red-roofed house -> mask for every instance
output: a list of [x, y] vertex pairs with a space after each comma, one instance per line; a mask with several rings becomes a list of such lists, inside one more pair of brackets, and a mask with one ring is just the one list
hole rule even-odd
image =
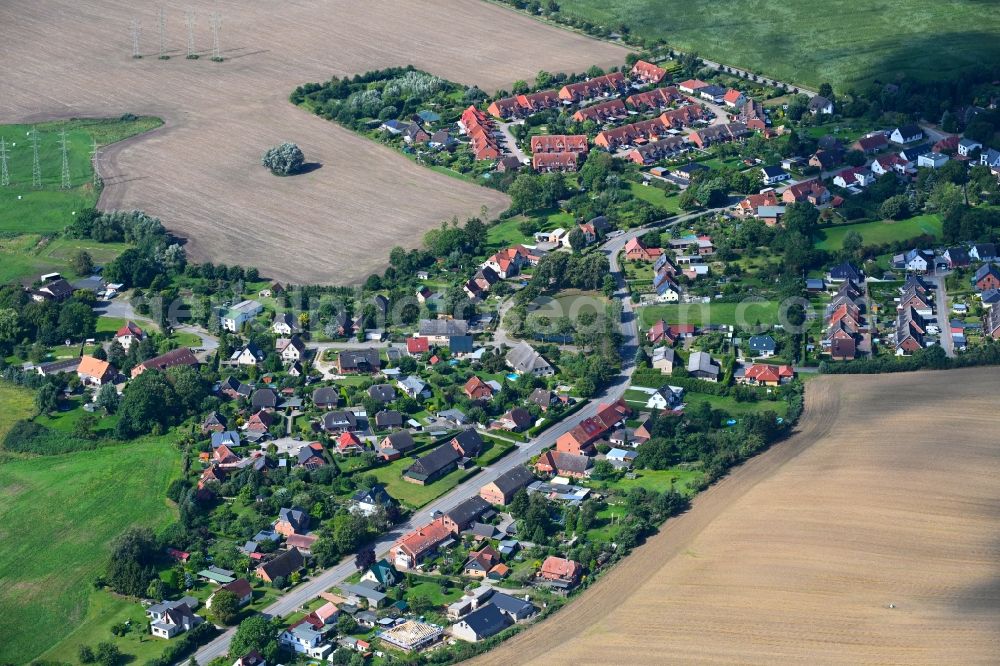
[[530, 145], [532, 153], [536, 154], [541, 153], [562, 153], [566, 152], [585, 153], [588, 151], [588, 141], [586, 135], [537, 135], [531, 137]]
[[470, 400], [477, 401], [489, 401], [493, 396], [493, 388], [476, 376], [472, 376], [463, 387], [463, 391]]
[[144, 337], [144, 332], [140, 327], [130, 320], [115, 333], [115, 340], [127, 351], [133, 342], [140, 342]]
[[411, 337], [406, 340], [407, 351], [411, 356], [429, 352], [429, 341], [427, 337]]
[[625, 99], [626, 104], [640, 111], [647, 109], [666, 109], [674, 102], [683, 98], [679, 93], [676, 87], [670, 86], [632, 95]]
[[739, 217], [756, 217], [761, 206], [778, 206], [778, 197], [774, 190], [769, 190], [766, 192], [749, 195], [737, 204], [734, 210], [735, 215]]
[[789, 186], [782, 194], [782, 201], [788, 204], [805, 201], [817, 206], [829, 202], [830, 198], [830, 191], [825, 187], [816, 179], [811, 179]]
[[663, 68], [644, 60], [638, 60], [634, 65], [630, 73], [631, 77], [646, 84], [657, 84], [666, 76], [667, 71]]
[[435, 552], [440, 545], [453, 537], [452, 532], [445, 523], [443, 516], [405, 535], [396, 541], [389, 552], [391, 560], [396, 567], [404, 569], [410, 569], [415, 567], [426, 558]]
[[539, 577], [548, 582], [558, 584], [565, 587], [571, 587], [578, 584], [582, 573], [582, 566], [575, 561], [554, 556], [549, 556], [544, 561], [539, 572]]
[[746, 101], [746, 99], [742, 92], [734, 89], [728, 89], [722, 100], [726, 106], [732, 108], [739, 108], [743, 106]]
[[794, 376], [794, 371], [792, 367], [788, 365], [782, 365], [778, 366], [765, 364], [755, 364], [746, 368], [744, 375], [741, 380], [744, 383], [755, 385], [777, 386], [791, 380]]
[[361, 441], [355, 433], [347, 431], [341, 434], [336, 441], [336, 448], [337, 452], [343, 455], [361, 453], [365, 450]]
[[689, 79], [679, 84], [678, 86], [680, 90], [689, 94], [694, 93], [703, 88], [707, 87], [709, 84], [703, 81], [695, 79]]
[[643, 244], [640, 238], [636, 237], [631, 239], [625, 246], [626, 259], [633, 261], [638, 261], [655, 262], [663, 252], [661, 248], [649, 248]]
[[877, 152], [888, 146], [888, 140], [884, 134], [880, 132], [869, 136], [863, 137], [857, 140], [851, 147], [862, 152], [867, 155]]
[[646, 338], [649, 343], [654, 345], [662, 343], [666, 343], [671, 345], [675, 343], [677, 339], [669, 325], [662, 319], [652, 325], [646, 334]]
[[618, 117], [623, 117], [627, 115], [627, 110], [624, 103], [619, 99], [616, 99], [582, 108], [577, 111], [572, 117], [574, 121], [579, 122], [594, 121], [592, 122], [600, 123], [608, 121]]
[[543, 153], [532, 155], [532, 168], [536, 171], [541, 173], [554, 172], [574, 172], [577, 170], [579, 161], [579, 154], [572, 152], [564, 152], [560, 153]]
[[612, 73], [592, 78], [587, 81], [566, 85], [559, 91], [558, 96], [562, 101], [578, 102], [615, 93], [624, 89], [626, 85], [624, 75], [619, 72]]

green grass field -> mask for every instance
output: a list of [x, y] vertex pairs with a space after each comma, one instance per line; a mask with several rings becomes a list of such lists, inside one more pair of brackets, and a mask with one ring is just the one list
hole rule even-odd
[[647, 329], [661, 318], [670, 324], [689, 323], [697, 326], [718, 325], [729, 325], [754, 326], [758, 321], [762, 324], [776, 323], [778, 316], [778, 303], [774, 301], [750, 301], [743, 303], [677, 304], [654, 305], [640, 308], [640, 322], [643, 329]]
[[401, 473], [413, 463], [413, 459], [407, 457], [394, 461], [389, 464], [375, 469], [370, 472], [383, 484], [392, 497], [414, 508], [418, 508], [435, 499], [456, 486], [459, 482], [470, 470], [457, 469], [431, 484], [423, 486], [405, 481]]
[[994, 3], [980, 0], [954, 0], [946, 3], [929, 0], [876, 0], [866, 3], [819, 0], [761, 0], [753, 3], [730, 0], [621, 0], [612, 3], [605, 0], [560, 0], [560, 12], [615, 29], [625, 23], [635, 36], [666, 40], [668, 44], [729, 65], [742, 67], [801, 85], [816, 87], [824, 81], [841, 88], [875, 79], [890, 80], [902, 72], [920, 78], [944, 80], [962, 68], [979, 63], [994, 63], [1000, 59], [1000, 15]]
[[[110, 611], [122, 611], [124, 602], [107, 599], [107, 593], [95, 591], [90, 583], [105, 565], [110, 542], [129, 525], [143, 525], [156, 529], [165, 525], [174, 515], [165, 498], [167, 484], [179, 473], [179, 454], [168, 436], [72, 454], [12, 460], [0, 465], [0, 516], [4, 546], [0, 551], [0, 637], [0, 662], [26, 663], [77, 632], [92, 632], [91, 623], [103, 622]], [[59, 654], [63, 660], [75, 660], [75, 654]], [[108, 639], [110, 635], [102, 631], [93, 638]], [[6, 392], [2, 395], [5, 407], [9, 405]]]
[[[28, 389], [16, 386], [6, 382], [0, 382], [0, 404], [3, 408], [0, 412], [0, 441], [4, 438], [16, 421], [30, 417], [34, 412], [34, 392]], [[0, 487], [0, 496], [3, 492], [2, 485]]]
[[816, 243], [816, 248], [831, 251], [842, 250], [844, 238], [849, 231], [856, 231], [860, 233], [866, 245], [877, 245], [929, 234], [940, 237], [942, 229], [942, 220], [938, 214], [924, 214], [900, 221], [876, 221], [858, 224], [837, 226], [825, 229], [820, 232], [822, 238]]
[[667, 212], [675, 214], [680, 211], [679, 204], [679, 196], [676, 194], [669, 196], [661, 189], [652, 185], [646, 186], [634, 182], [630, 184], [630, 190], [635, 197]]

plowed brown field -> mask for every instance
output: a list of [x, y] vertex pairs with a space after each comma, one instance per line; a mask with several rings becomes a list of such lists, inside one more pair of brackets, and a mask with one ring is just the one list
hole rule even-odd
[[[100, 204], [107, 208], [141, 208], [162, 218], [170, 229], [189, 239], [189, 253], [194, 259], [257, 266], [273, 277], [300, 282], [340, 283], [357, 280], [384, 264], [392, 245], [417, 246], [424, 231], [447, 219], [478, 214], [483, 204], [495, 215], [507, 206], [506, 196], [420, 167], [392, 151], [291, 106], [286, 97], [298, 84], [408, 63], [454, 81], [493, 90], [540, 71], [582, 71], [592, 64], [621, 64], [625, 50], [560, 30], [478, 0], [299, 0], [295, 1], [197, 0], [175, 4], [113, 0], [41, 0], [29, 3], [0, 2], [0, 123], [78, 116], [112, 116], [127, 112], [160, 115], [167, 125], [152, 134], [118, 145], [102, 154], [101, 171], [108, 185]], [[276, 179], [258, 165], [264, 149], [286, 140], [299, 143], [309, 161], [322, 163], [322, 168], [293, 178]], [[209, 15], [214, 10], [222, 15], [221, 45], [226, 62], [212, 63]], [[196, 10], [198, 60], [186, 60], [185, 7]], [[169, 60], [160, 61], [156, 6], [166, 4]], [[141, 19], [143, 59], [131, 59], [131, 19]]]
[[866, 377], [820, 377], [808, 383], [807, 408], [797, 435], [753, 460], [697, 498], [690, 512], [676, 519], [569, 606], [480, 659], [480, 663], [594, 664], [787, 663], [843, 663], [994, 664], [1000, 662], [1000, 427], [995, 394], [1000, 385], [1000, 370], [988, 368]]

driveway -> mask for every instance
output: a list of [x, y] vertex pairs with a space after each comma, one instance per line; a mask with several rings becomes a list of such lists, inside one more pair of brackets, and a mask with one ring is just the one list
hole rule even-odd
[[510, 126], [514, 125], [523, 124], [524, 120], [508, 123], [498, 122], [497, 126], [505, 138], [505, 147], [508, 152], [519, 160], [522, 164], [530, 161], [527, 155], [519, 148], [515, 139], [510, 130]]

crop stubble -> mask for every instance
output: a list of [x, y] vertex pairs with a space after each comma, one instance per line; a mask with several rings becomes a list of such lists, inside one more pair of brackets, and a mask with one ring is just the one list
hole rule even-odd
[[[158, 60], [157, 3], [117, 0], [45, 0], [27, 5], [0, 3], [3, 73], [0, 77], [0, 122], [137, 113], [163, 116], [167, 125], [153, 133], [109, 148], [101, 154], [101, 170], [108, 186], [100, 202], [103, 208], [140, 208], [162, 218], [170, 229], [187, 238], [193, 259], [260, 267], [272, 277], [297, 282], [342, 283], [356, 281], [384, 265], [392, 245], [417, 246], [424, 232], [444, 220], [478, 214], [484, 204], [494, 216], [509, 204], [506, 196], [423, 168], [385, 148], [292, 106], [286, 97], [298, 84], [408, 63], [449, 79], [489, 90], [505, 87], [518, 78], [531, 78], [538, 70], [581, 71], [591, 64], [616, 65], [624, 59], [625, 50], [550, 27], [479, 0], [302, 1], [274, 3], [196, 0], [166, 9], [170, 61]], [[259, 156], [268, 146], [287, 140], [299, 143], [308, 158], [323, 167], [295, 178], [275, 178], [259, 166]], [[196, 10], [198, 61], [185, 60], [186, 31], [182, 13], [188, 5]], [[212, 63], [208, 15], [214, 10], [222, 15], [221, 45], [226, 62]], [[143, 59], [131, 59], [130, 19], [141, 19]]]
[[597, 664], [724, 663], [997, 663], [1000, 622], [1000, 436], [994, 396], [1000, 380], [996, 367], [946, 372], [818, 378], [807, 385], [807, 409], [795, 436], [754, 459], [695, 499], [692, 510], [676, 519], [565, 609], [480, 659], [479, 663]]

